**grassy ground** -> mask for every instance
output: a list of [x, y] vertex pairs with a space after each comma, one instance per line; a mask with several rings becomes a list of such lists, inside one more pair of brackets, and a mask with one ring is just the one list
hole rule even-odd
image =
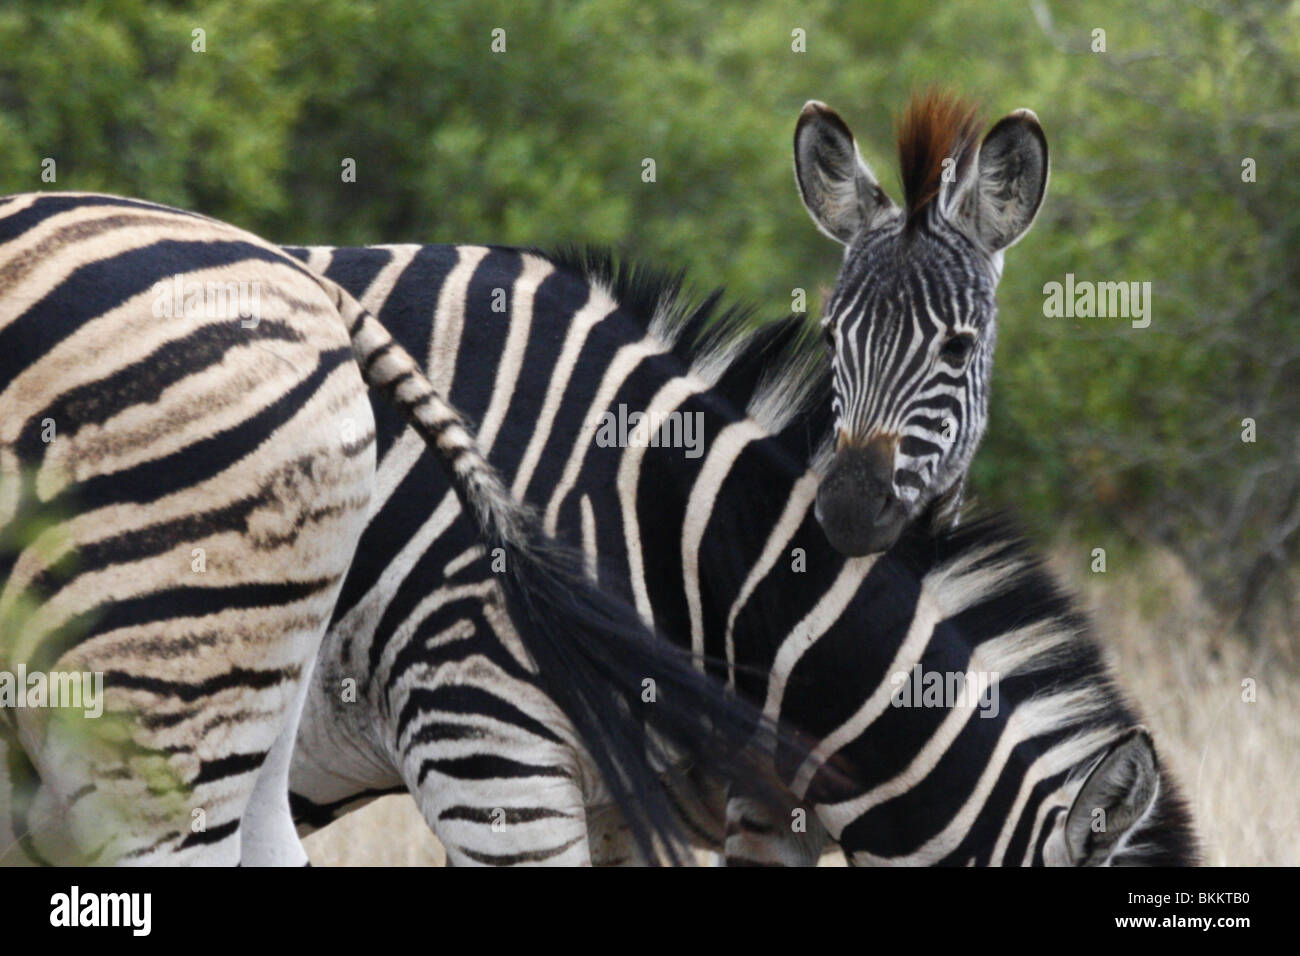
[[305, 839], [304, 843], [313, 865], [392, 866], [441, 866], [445, 863], [442, 847], [425, 823], [413, 800], [407, 796], [388, 796], [379, 799]]
[[[1163, 760], [1171, 766], [1193, 808], [1210, 865], [1300, 865], [1300, 655], [1296, 639], [1300, 626], [1278, 626], [1254, 646], [1228, 633], [1226, 625], [1199, 598], [1191, 578], [1176, 560], [1161, 552], [1150, 553], [1136, 566], [1120, 567], [1113, 561], [1104, 575], [1089, 572], [1090, 549], [1080, 546], [1055, 550], [1052, 565], [1086, 606], [1125, 686], [1152, 729]], [[317, 865], [442, 865], [442, 851], [408, 797], [386, 797], [307, 839], [306, 847]], [[1243, 681], [1254, 681], [1254, 702], [1243, 701]]]
[[[1300, 649], [1297, 622], [1277, 624], [1254, 645], [1230, 634], [1226, 625], [1199, 598], [1189, 574], [1173, 557], [1151, 553], [1130, 574], [1112, 564], [1105, 575], [1088, 572], [1088, 548], [1057, 550], [1053, 564], [1084, 602], [1111, 653], [1121, 682], [1132, 695], [1152, 729], [1162, 758], [1172, 767], [1192, 807], [1205, 847], [1205, 862], [1210, 865], [1300, 865]], [[1246, 680], [1254, 682], [1254, 702], [1243, 701]]]

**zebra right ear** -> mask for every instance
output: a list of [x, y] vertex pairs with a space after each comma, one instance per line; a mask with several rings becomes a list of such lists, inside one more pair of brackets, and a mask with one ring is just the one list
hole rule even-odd
[[873, 227], [886, 217], [896, 212], [897, 208], [884, 192], [860, 154], [849, 128], [837, 114], [818, 101], [809, 101], [802, 109], [794, 134], [795, 173], [803, 203], [821, 232], [846, 246], [859, 232]]

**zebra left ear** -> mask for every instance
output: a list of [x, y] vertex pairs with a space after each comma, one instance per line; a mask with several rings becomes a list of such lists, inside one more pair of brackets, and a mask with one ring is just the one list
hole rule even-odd
[[1007, 115], [992, 128], [979, 147], [977, 161], [970, 165], [969, 171], [941, 197], [943, 208], [956, 225], [991, 254], [1002, 251], [1019, 241], [1032, 225], [1045, 194], [1049, 173], [1048, 147], [1045, 135], [1035, 114], [1026, 108]]
[[1115, 742], [1085, 780], [1067, 814], [1064, 827], [1065, 845], [1073, 865], [1101, 865], [1106, 863], [1123, 838], [1150, 808], [1159, 790], [1159, 771], [1153, 743], [1145, 728], [1135, 727]]

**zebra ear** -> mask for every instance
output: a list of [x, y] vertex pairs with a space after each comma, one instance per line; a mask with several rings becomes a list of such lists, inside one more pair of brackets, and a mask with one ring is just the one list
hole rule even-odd
[[1030, 228], [1042, 203], [1049, 175], [1049, 161], [1046, 137], [1035, 114], [1026, 108], [1007, 115], [991, 129], [980, 146], [977, 160], [961, 181], [955, 184], [943, 204], [959, 227], [991, 254], [999, 252], [1016, 243]]
[[1114, 744], [1085, 780], [1067, 814], [1064, 831], [1067, 852], [1072, 865], [1098, 865], [1106, 863], [1122, 839], [1151, 807], [1159, 788], [1159, 771], [1153, 742], [1145, 728], [1137, 727], [1129, 731]]
[[795, 173], [803, 203], [821, 232], [843, 244], [848, 244], [859, 232], [871, 227], [896, 210], [861, 157], [849, 128], [837, 114], [818, 101], [809, 101], [802, 109], [794, 134]]

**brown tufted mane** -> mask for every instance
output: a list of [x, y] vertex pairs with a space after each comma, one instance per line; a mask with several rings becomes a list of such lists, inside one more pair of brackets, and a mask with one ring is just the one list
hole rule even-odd
[[976, 105], [954, 95], [933, 89], [913, 96], [898, 126], [898, 144], [908, 223], [912, 223], [918, 215], [939, 193], [943, 171], [943, 159], [954, 158], [956, 175], [960, 178], [977, 153], [978, 136], [981, 126]]

